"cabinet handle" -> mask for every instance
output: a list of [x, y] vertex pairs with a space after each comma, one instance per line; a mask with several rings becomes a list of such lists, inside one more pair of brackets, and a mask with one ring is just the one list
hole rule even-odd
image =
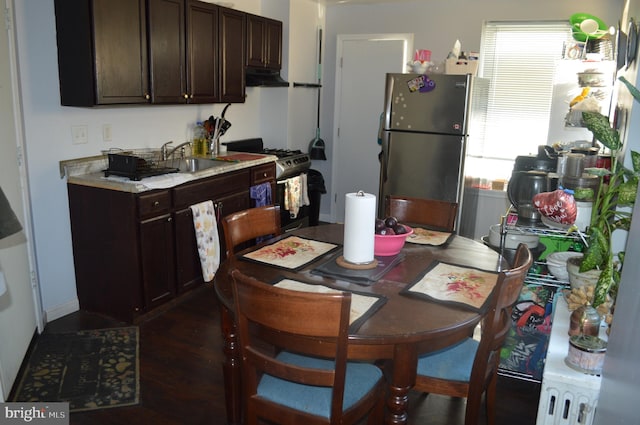
[[167, 220], [167, 222], [171, 222], [172, 221], [172, 217], [168, 217]]
[[263, 173], [263, 177], [265, 177], [266, 178], [268, 174], [269, 173], [265, 172]]
[[192, 98], [193, 100], [194, 95], [192, 94], [189, 96], [191, 100]]
[[160, 203], [159, 201], [155, 201], [153, 204], [154, 207], [157, 207], [161, 204]]
[[184, 95], [183, 93], [183, 97], [186, 99], [190, 98], [189, 97], [189, 95], [185, 93]]
[[145, 93], [144, 97], [147, 101], [148, 100], [150, 99], [150, 95], [147, 93]]

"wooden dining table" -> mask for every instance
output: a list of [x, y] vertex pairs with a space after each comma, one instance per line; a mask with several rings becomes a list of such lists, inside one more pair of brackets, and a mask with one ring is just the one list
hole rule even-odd
[[312, 271], [339, 251], [343, 243], [344, 226], [339, 223], [304, 228], [279, 236], [280, 240], [293, 235], [312, 240], [337, 244], [336, 251], [321, 256], [300, 268], [292, 270], [243, 259], [242, 254], [256, 249], [252, 247], [223, 262], [215, 276], [214, 287], [221, 304], [221, 327], [223, 336], [224, 370], [227, 424], [240, 424], [242, 419], [240, 360], [234, 317], [231, 270], [237, 268], [248, 275], [269, 283], [284, 278], [361, 294], [371, 294], [382, 298], [386, 301], [349, 335], [348, 359], [382, 362], [388, 366], [388, 396], [386, 401], [385, 424], [407, 424], [408, 395], [415, 382], [418, 356], [449, 346], [470, 336], [482, 317], [480, 312], [454, 305], [406, 295], [400, 292], [414, 282], [436, 261], [494, 272], [508, 266], [498, 253], [480, 242], [453, 234], [445, 244], [436, 246], [406, 242], [401, 251], [402, 259], [379, 279], [367, 284], [355, 283], [346, 279], [318, 275]]

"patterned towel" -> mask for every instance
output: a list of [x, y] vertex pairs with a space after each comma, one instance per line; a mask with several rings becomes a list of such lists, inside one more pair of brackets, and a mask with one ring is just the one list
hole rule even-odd
[[194, 227], [198, 251], [201, 263], [203, 278], [206, 283], [212, 280], [220, 264], [220, 246], [217, 225], [213, 203], [212, 201], [204, 201], [204, 202], [190, 206], [193, 214]]
[[296, 218], [299, 211], [300, 207], [310, 204], [308, 196], [307, 183], [307, 177], [306, 173], [302, 173], [298, 176], [292, 177], [286, 180], [285, 181], [285, 187], [284, 206], [285, 210], [289, 211], [291, 218]]
[[255, 200], [255, 206], [259, 207], [273, 204], [272, 203], [272, 199], [271, 184], [267, 182], [250, 187], [250, 195], [251, 199]]

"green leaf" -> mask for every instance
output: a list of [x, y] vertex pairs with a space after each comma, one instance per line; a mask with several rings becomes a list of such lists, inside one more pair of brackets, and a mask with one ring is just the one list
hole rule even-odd
[[639, 153], [635, 151], [631, 151], [631, 158], [634, 172], [637, 173], [635, 174], [640, 173], [640, 153]]
[[619, 134], [614, 128], [612, 128], [607, 117], [602, 114], [594, 112], [583, 112], [582, 116], [587, 128], [591, 131], [596, 138], [608, 148], [612, 150], [618, 150], [621, 145]]
[[610, 255], [609, 258], [598, 279], [594, 292], [593, 307], [597, 307], [607, 300], [607, 295], [614, 282], [613, 277], [614, 270], [613, 269], [613, 261]]
[[593, 167], [595, 168], [585, 168], [584, 171], [586, 173], [597, 176], [604, 176], [611, 175], [612, 173], [609, 169], [603, 168], [597, 168]]
[[584, 254], [583, 260], [578, 271], [585, 272], [594, 269], [602, 264], [607, 254], [607, 244], [602, 231], [596, 227], [589, 227], [589, 245]]
[[640, 102], [640, 91], [624, 77], [622, 75], [619, 79], [627, 88], [630, 92], [636, 101]]
[[634, 204], [638, 187], [638, 181], [634, 179], [623, 183], [618, 187], [618, 205], [623, 206], [629, 206]]
[[612, 226], [613, 230], [618, 229], [626, 230], [629, 231], [630, 229], [631, 220], [630, 217], [625, 217], [617, 220], [612, 223]]

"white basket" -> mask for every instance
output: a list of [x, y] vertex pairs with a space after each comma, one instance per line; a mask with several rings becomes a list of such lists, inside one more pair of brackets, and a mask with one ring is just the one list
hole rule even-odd
[[478, 64], [478, 60], [454, 59], [446, 59], [445, 64], [445, 74], [460, 75], [471, 74], [475, 76], [477, 74]]

